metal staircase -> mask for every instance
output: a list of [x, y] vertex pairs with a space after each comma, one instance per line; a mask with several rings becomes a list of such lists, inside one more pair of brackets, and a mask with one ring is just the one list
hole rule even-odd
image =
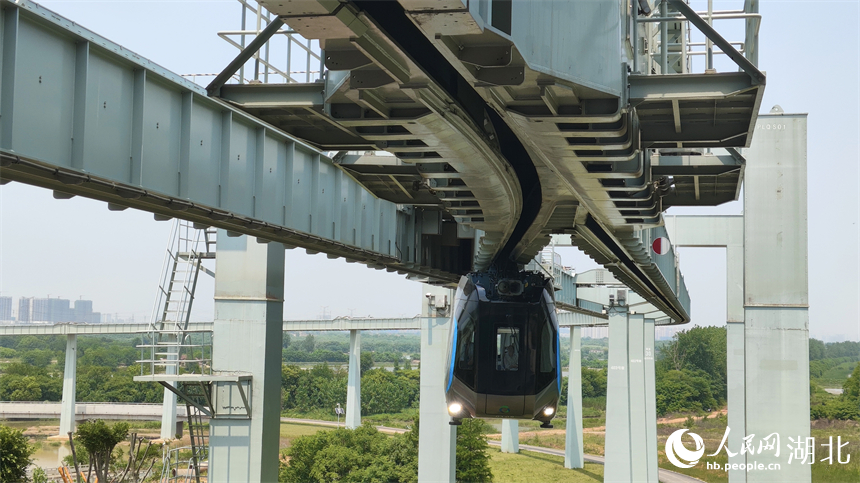
[[148, 342], [139, 346], [144, 352], [149, 349], [149, 358], [141, 357], [142, 372], [148, 364], [150, 375], [160, 374], [177, 375], [185, 373], [202, 373], [211, 372], [211, 332], [189, 330], [189, 322], [200, 271], [214, 276], [213, 272], [202, 265], [202, 260], [215, 258], [215, 230], [211, 228], [197, 228], [189, 221], [176, 220], [172, 228], [162, 270], [162, 274], [148, 332]]
[[159, 482], [172, 483], [208, 483], [208, 471], [209, 427], [208, 422], [204, 422], [203, 414], [193, 405], [187, 402], [188, 427], [191, 445], [178, 448], [168, 449], [163, 456], [162, 474]]
[[[201, 227], [187, 221], [177, 220], [173, 225], [163, 266], [162, 274], [149, 331], [144, 333], [145, 342], [138, 346], [142, 351], [140, 376], [134, 377], [137, 382], [157, 382], [176, 394], [178, 398], [204, 416], [211, 418], [221, 417], [246, 419], [250, 417], [250, 374], [218, 373], [212, 369], [212, 331], [196, 329], [189, 325], [198, 280], [200, 271], [214, 277], [214, 273], [203, 265], [203, 260], [215, 259], [216, 230], [210, 227]], [[223, 401], [220, 412], [216, 400], [219, 394]]]

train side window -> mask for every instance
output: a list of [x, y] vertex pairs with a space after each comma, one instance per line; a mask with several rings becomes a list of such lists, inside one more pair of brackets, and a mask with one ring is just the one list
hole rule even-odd
[[554, 331], [551, 322], [547, 319], [543, 326], [541, 331], [540, 342], [541, 351], [540, 352], [540, 372], [550, 372], [554, 371], [556, 366], [555, 341], [553, 335]]
[[517, 371], [519, 364], [519, 341], [520, 339], [519, 328], [511, 327], [497, 327], [496, 342], [496, 360], [497, 370], [506, 371]]

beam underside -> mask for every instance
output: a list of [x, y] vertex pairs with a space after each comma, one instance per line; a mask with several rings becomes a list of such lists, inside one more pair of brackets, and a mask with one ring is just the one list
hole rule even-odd
[[397, 252], [398, 215], [394, 204], [375, 198], [311, 146], [300, 143], [273, 127], [141, 65], [135, 65], [95, 43], [76, 37], [20, 8], [5, 5], [3, 22], [2, 71], [0, 91], [0, 149], [4, 154], [2, 177], [176, 217], [207, 216], [214, 227], [229, 224], [232, 231], [245, 232], [254, 227], [273, 231], [272, 237], [291, 235], [302, 245], [302, 235], [338, 245], [334, 253], [346, 254], [355, 250], [358, 259], [413, 262], [404, 246]]

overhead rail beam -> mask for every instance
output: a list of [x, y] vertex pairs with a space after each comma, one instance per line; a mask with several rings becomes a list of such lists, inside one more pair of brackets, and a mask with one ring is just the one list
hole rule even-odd
[[764, 85], [766, 79], [764, 74], [751, 62], [739, 52], [712, 27], [706, 20], [701, 17], [683, 0], [668, 0], [670, 4], [692, 23], [709, 39], [723, 51], [727, 55], [745, 72], [752, 78], [754, 84], [759, 85]]
[[261, 47], [283, 26], [283, 22], [276, 16], [263, 31], [246, 47], [240, 52], [237, 56], [206, 88], [209, 95], [214, 96], [218, 95], [220, 89]]
[[457, 237], [458, 247], [443, 245], [441, 232], [421, 208], [404, 207], [379, 199], [331, 162], [319, 149], [221, 100], [209, 97], [204, 89], [30, 1], [0, 0], [2, 59], [0, 66], [0, 173], [3, 182], [16, 181], [54, 190], [55, 198], [82, 196], [107, 202], [110, 210], [134, 208], [155, 213], [157, 221], [178, 218], [258, 238], [259, 243], [279, 242], [290, 248], [304, 249], [433, 282], [454, 284], [469, 268], [474, 234]]

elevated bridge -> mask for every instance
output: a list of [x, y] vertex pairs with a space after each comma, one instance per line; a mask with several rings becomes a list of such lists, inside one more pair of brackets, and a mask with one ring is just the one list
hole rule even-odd
[[[82, 402], [75, 405], [75, 419], [81, 421], [90, 419], [152, 421], [162, 421], [162, 404], [132, 403], [88, 403]], [[61, 414], [62, 402], [0, 402], [0, 419], [10, 420], [23, 419], [58, 419]], [[181, 406], [177, 408], [179, 418], [186, 418], [185, 407]]]
[[[743, 172], [743, 158], [732, 150], [729, 155], [702, 155], [701, 147], [748, 147], [765, 79], [749, 61], [727, 46], [744, 71], [704, 75], [688, 72], [686, 52], [671, 53], [672, 63], [629, 46], [658, 35], [656, 24], [637, 22], [638, 10], [622, 8], [620, 2], [531, 2], [292, 2], [260, 2], [273, 16], [263, 34], [206, 90], [33, 3], [2, 1], [3, 49], [0, 137], [1, 178], [51, 188], [58, 199], [78, 195], [107, 201], [109, 209], [135, 208], [153, 212], [158, 219], [175, 217], [329, 255], [433, 283], [452, 284], [464, 273], [507, 258], [525, 264], [548, 242], [550, 233], [570, 233], [574, 243], [678, 323], [689, 321], [689, 302], [674, 259], [662, 262], [648, 248], [661, 235], [662, 211], [671, 206], [713, 203], [736, 199]], [[325, 71], [315, 83], [226, 85], [224, 81], [284, 23], [304, 37], [322, 42]], [[681, 2], [672, 1], [663, 32], [699, 17]], [[386, 150], [393, 157], [349, 155], [349, 150]], [[720, 36], [706, 25], [703, 31], [719, 45]], [[607, 23], [598, 29], [589, 27], [596, 17]], [[754, 28], [746, 45], [755, 44]]]
[[[745, 391], [740, 417], [754, 433], [809, 434], [805, 354], [807, 340], [805, 168], [805, 117], [776, 110], [759, 120], [765, 77], [758, 69], [758, 0], [744, 0], [742, 9], [704, 18], [682, 0], [603, 0], [572, 2], [518, 0], [258, 1], [253, 8], [260, 26], [258, 36], [204, 89], [30, 1], [0, 0], [0, 182], [16, 181], [52, 189], [56, 199], [84, 196], [105, 201], [110, 210], [142, 209], [163, 220], [175, 217], [218, 229], [211, 374], [193, 376], [206, 395], [216, 395], [228, 412], [210, 420], [211, 474], [232, 481], [276, 480], [279, 373], [286, 249], [300, 247], [450, 289], [464, 273], [497, 264], [528, 264], [554, 234], [563, 236], [613, 273], [614, 279], [635, 291], [654, 312], [649, 318], [615, 299], [606, 300], [612, 342], [607, 421], [607, 480], [625, 481], [641, 474], [656, 482], [656, 447], [630, 442], [656, 441], [653, 386], [653, 324], [690, 322], [689, 296], [662, 215], [669, 206], [712, 205], [738, 199], [742, 183], [746, 183], [743, 231], [743, 326], [729, 341], [729, 352], [745, 358], [730, 387], [764, 387], [784, 400], [771, 406], [756, 391]], [[455, 431], [448, 426], [441, 389], [451, 315], [443, 310], [418, 320], [422, 336], [420, 481], [453, 481]], [[264, 62], [257, 51], [278, 32], [320, 41], [321, 73], [303, 83], [226, 82], [249, 61]], [[742, 52], [713, 29], [714, 18], [736, 18], [745, 23]], [[158, 381], [178, 392], [193, 375], [158, 373], [140, 379]], [[340, 321], [337, 330], [350, 329], [350, 368], [357, 368], [360, 330]], [[786, 481], [809, 481], [809, 470], [795, 466], [769, 476]], [[715, 46], [735, 63], [730, 72], [716, 72], [711, 60]], [[707, 52], [692, 52], [687, 33], [692, 27], [705, 35]], [[704, 72], [692, 72], [691, 55], [707, 53]], [[737, 473], [731, 481], [758, 481], [760, 475]], [[356, 385], [346, 396], [354, 408], [361, 395]], [[565, 301], [578, 316], [587, 316], [574, 298]]]

